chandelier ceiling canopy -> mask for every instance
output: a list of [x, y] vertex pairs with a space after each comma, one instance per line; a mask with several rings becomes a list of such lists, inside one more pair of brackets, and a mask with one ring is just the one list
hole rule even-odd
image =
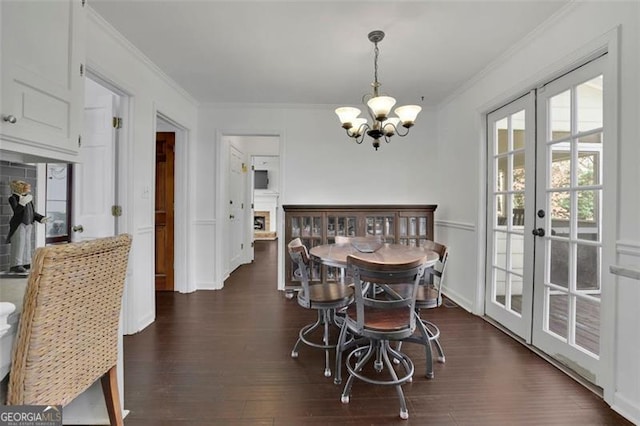
[[397, 107], [394, 111], [395, 117], [389, 115], [396, 101], [393, 97], [378, 94], [381, 85], [378, 80], [378, 60], [379, 52], [378, 43], [384, 38], [385, 33], [379, 29], [368, 33], [368, 38], [374, 45], [374, 80], [371, 84], [374, 93], [364, 95], [361, 102], [365, 105], [371, 121], [360, 117], [361, 110], [353, 107], [340, 107], [335, 110], [343, 127], [349, 136], [359, 144], [363, 142], [365, 134], [373, 139], [372, 144], [376, 151], [380, 146], [380, 139], [383, 138], [388, 144], [392, 135], [405, 136], [409, 133], [409, 128], [413, 126], [421, 107], [417, 105], [406, 105]]

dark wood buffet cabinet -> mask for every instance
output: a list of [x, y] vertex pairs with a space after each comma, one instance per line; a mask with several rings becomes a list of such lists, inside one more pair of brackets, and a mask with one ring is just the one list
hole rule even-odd
[[[294, 266], [287, 252], [286, 245], [293, 239], [299, 237], [308, 249], [320, 245], [333, 243], [335, 236], [352, 236], [356, 237], [375, 236], [382, 238], [385, 242], [404, 244], [412, 246], [421, 246], [427, 240], [434, 240], [434, 215], [437, 205], [283, 205], [285, 216], [285, 288], [289, 295], [300, 286], [295, 274]], [[331, 281], [336, 279], [338, 272], [334, 269], [312, 262], [310, 266], [310, 277], [312, 281]]]

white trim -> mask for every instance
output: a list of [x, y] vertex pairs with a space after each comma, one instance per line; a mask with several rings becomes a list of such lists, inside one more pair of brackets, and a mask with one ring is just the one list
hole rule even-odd
[[[158, 118], [169, 125], [175, 134], [174, 187], [174, 206], [180, 206], [193, 205], [193, 199], [194, 195], [190, 184], [191, 154], [193, 142], [191, 137], [192, 133], [189, 128], [173, 118], [154, 102], [153, 106], [154, 116], [153, 124], [154, 128], [153, 132], [154, 138], [158, 130]], [[189, 293], [196, 290], [192, 272], [195, 268], [194, 259], [191, 255], [192, 249], [191, 227], [189, 225], [192, 219], [189, 215], [194, 214], [193, 209], [174, 209], [174, 291], [182, 293]], [[154, 160], [154, 175], [151, 194], [155, 197], [155, 173], [156, 165]], [[153, 146], [155, 152], [155, 140]]]
[[[477, 110], [479, 119], [492, 111], [518, 98], [532, 89], [552, 81], [562, 75], [606, 53], [608, 57], [605, 73], [607, 77], [607, 89], [613, 101], [606, 104], [605, 121], [609, 124], [606, 130], [607, 140], [613, 141], [607, 148], [606, 158], [617, 158], [618, 153], [620, 118], [619, 110], [620, 88], [620, 54], [619, 49], [620, 25], [617, 25], [563, 58], [551, 64], [540, 71], [481, 105]], [[610, 301], [617, 297], [617, 288], [614, 283], [608, 287], [607, 278], [603, 275], [603, 288], [610, 287], [603, 300], [601, 315], [601, 348], [598, 384], [604, 389], [604, 400], [611, 404], [615, 390], [615, 373], [616, 369], [614, 352], [615, 342], [615, 302]], [[619, 174], [616, 182], [607, 182], [608, 217], [615, 222], [613, 228], [609, 221], [602, 227], [613, 231], [603, 243], [603, 264], [612, 264], [611, 253], [605, 250], [609, 247], [613, 250], [617, 229], [616, 224]], [[521, 49], [524, 44], [519, 44], [507, 52], [507, 56], [499, 58], [469, 83], [462, 86], [460, 90], [445, 100], [438, 108], [441, 109], [474, 84], [478, 84], [481, 80], [509, 56], [518, 45]], [[545, 23], [541, 28], [548, 26], [573, 9], [574, 5], [569, 5]], [[485, 160], [479, 171], [479, 178], [486, 188], [487, 180], [487, 165]], [[484, 198], [478, 198], [478, 211], [483, 212], [487, 203], [486, 194]], [[487, 232], [478, 235], [478, 247], [484, 247]], [[483, 264], [486, 259], [485, 249], [478, 251], [478, 263]], [[480, 126], [486, 133], [486, 123]], [[479, 275], [478, 285], [484, 285]], [[485, 217], [486, 213], [479, 213], [479, 216]]]
[[615, 392], [613, 396], [613, 400], [611, 404], [611, 408], [635, 424], [640, 424], [640, 404], [637, 403], [624, 396], [619, 392]]
[[[227, 242], [225, 225], [227, 221], [219, 219], [226, 218], [226, 208], [228, 172], [228, 153], [229, 149], [228, 144], [223, 143], [226, 136], [242, 136], [249, 137], [270, 136], [279, 138], [280, 183], [279, 181], [280, 195], [276, 209], [279, 227], [277, 235], [284, 236], [284, 225], [281, 211], [285, 190], [284, 149], [284, 130], [248, 130], [216, 129], [215, 152], [217, 165], [216, 176], [216, 189], [215, 193], [216, 207], [215, 231], [218, 236], [215, 240], [215, 273], [216, 281], [220, 283], [220, 288], [224, 288], [224, 282], [230, 275], [229, 265], [224, 265], [224, 246]], [[282, 254], [284, 249], [283, 238], [278, 238], [278, 251], [277, 255], [278, 269], [277, 289], [284, 289], [284, 263]], [[246, 209], [248, 215], [252, 209]]]
[[637, 280], [640, 280], [640, 269], [635, 268], [626, 266], [616, 265], [610, 265], [609, 268], [610, 273], [620, 276]]
[[435, 220], [434, 225], [438, 227], [457, 229], [466, 231], [475, 232], [477, 227], [471, 223], [455, 221], [443, 220]]
[[213, 226], [216, 224], [216, 220], [214, 219], [198, 219], [193, 222], [195, 226]]
[[[497, 109], [524, 95], [531, 90], [547, 84], [570, 71], [608, 52], [611, 54], [615, 52], [615, 57], [619, 58], [617, 39], [619, 35], [620, 26], [618, 25], [607, 31], [589, 42], [585, 43], [582, 47], [567, 55], [562, 59], [555, 62], [547, 66], [517, 85], [510, 88], [481, 105], [477, 110], [481, 114], [485, 115], [496, 109]], [[615, 43], [610, 45], [612, 39], [616, 39]], [[619, 76], [613, 77], [617, 80]]]
[[640, 242], [635, 241], [631, 240], [617, 240], [616, 243], [616, 250], [617, 254], [629, 255], [631, 256], [640, 257]]
[[197, 106], [200, 105], [198, 101], [175, 81], [165, 73], [143, 53], [128, 40], [116, 29], [91, 7], [90, 2], [87, 11], [87, 16], [90, 21], [87, 25], [94, 24], [102, 29], [106, 33], [119, 43], [124, 49], [128, 51], [145, 65], [149, 68], [148, 69], [164, 81], [170, 87], [185, 98], [189, 102]]
[[473, 308], [473, 302], [463, 296], [459, 293], [453, 290], [449, 289], [445, 285], [442, 291], [444, 295], [455, 303], [462, 308], [469, 312], [473, 313], [472, 306]]
[[197, 281], [196, 283], [198, 291], [199, 290], [206, 290], [204, 291], [213, 290], [220, 290], [224, 287], [219, 283], [214, 282], [216, 281]]
[[[305, 104], [283, 103], [257, 103], [213, 102], [204, 102], [198, 105], [203, 109], [254, 109], [277, 110], [287, 109], [304, 110], [329, 110], [333, 111], [334, 109], [346, 105], [340, 104]], [[264, 135], [253, 134], [252, 134], [246, 136], [262, 136]], [[225, 135], [235, 135], [235, 133], [225, 133]], [[278, 136], [278, 134], [267, 134], [270, 136]], [[355, 104], [350, 106], [359, 107]], [[435, 108], [435, 104], [430, 106]]]
[[144, 225], [146, 226], [141, 226], [137, 228], [136, 229], [136, 233], [140, 235], [151, 233], [155, 230], [155, 227], [152, 225]]

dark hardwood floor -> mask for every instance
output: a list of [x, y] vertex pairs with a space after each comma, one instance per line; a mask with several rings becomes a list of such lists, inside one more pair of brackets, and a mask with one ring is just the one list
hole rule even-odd
[[276, 241], [257, 241], [255, 263], [241, 267], [232, 274], [221, 291], [199, 291], [189, 294], [157, 292], [157, 320], [142, 332], [124, 338], [125, 378], [125, 408], [131, 411], [125, 420], [126, 426], [199, 425], [380, 425], [393, 424], [410, 425], [630, 425], [597, 396], [488, 323], [453, 305], [428, 312], [428, 317], [440, 326], [447, 363], [435, 365], [435, 380], [424, 379], [424, 353], [421, 347], [406, 344], [402, 347], [415, 361], [417, 374], [413, 382], [403, 386], [407, 398], [410, 417], [408, 421], [399, 419], [397, 398], [393, 389], [356, 382], [349, 405], [340, 403], [341, 388], [323, 376], [323, 352], [306, 347], [301, 348], [299, 359], [289, 358], [299, 327], [315, 319], [315, 313], [302, 308], [276, 290]]

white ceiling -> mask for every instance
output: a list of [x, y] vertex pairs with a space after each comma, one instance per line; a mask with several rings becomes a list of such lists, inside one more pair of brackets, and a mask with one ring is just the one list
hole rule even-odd
[[428, 105], [440, 102], [564, 6], [568, 0], [438, 1], [305, 1], [133, 0], [91, 0], [90, 5], [166, 73], [198, 100], [207, 103], [359, 104], [363, 94], [369, 92], [373, 74], [373, 44], [366, 39], [369, 32], [380, 28], [387, 36], [380, 44], [379, 77], [384, 92], [397, 98], [399, 104], [416, 103]]

